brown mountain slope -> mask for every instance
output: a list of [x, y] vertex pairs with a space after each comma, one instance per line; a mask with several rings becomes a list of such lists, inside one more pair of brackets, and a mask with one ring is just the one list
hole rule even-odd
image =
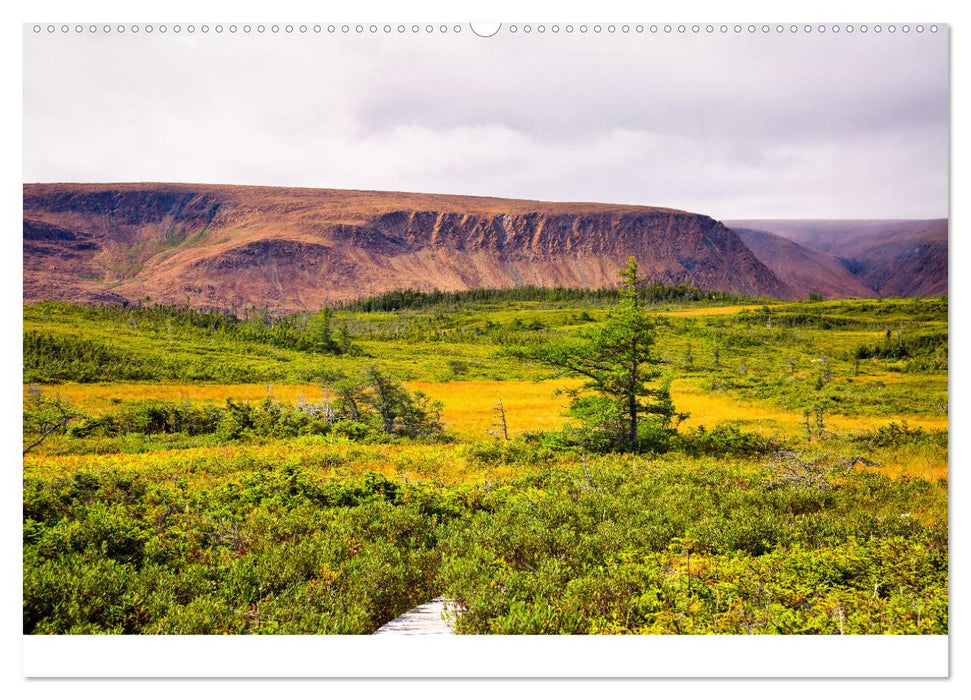
[[855, 298], [874, 297], [878, 294], [865, 284], [862, 280], [845, 268], [841, 260], [831, 254], [807, 248], [781, 236], [763, 231], [737, 227], [732, 229], [755, 255], [760, 260], [768, 266], [778, 279], [790, 287], [803, 298], [814, 292], [822, 294], [826, 298]]
[[790, 299], [793, 295], [733, 232], [709, 217], [670, 209], [585, 203], [558, 203], [444, 195], [280, 188], [169, 184], [33, 184], [24, 186], [24, 297], [29, 301], [50, 298], [88, 301], [151, 300], [223, 308], [257, 305], [280, 311], [318, 308], [321, 304], [402, 288], [450, 290], [527, 284], [590, 287], [613, 286], [627, 257], [636, 254], [644, 274], [654, 281]]
[[831, 254], [841, 259], [845, 267], [881, 296], [939, 296], [948, 294], [948, 221], [944, 219], [928, 220], [778, 220], [734, 221], [725, 223], [734, 228], [753, 228], [777, 234], [806, 247]]

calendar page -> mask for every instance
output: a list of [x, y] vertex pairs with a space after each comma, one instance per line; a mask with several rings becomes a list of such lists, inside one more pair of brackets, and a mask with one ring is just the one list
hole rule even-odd
[[949, 27], [930, 22], [138, 22], [71, 21], [23, 24], [23, 672], [29, 676], [578, 677], [931, 676], [949, 673], [948, 445]]

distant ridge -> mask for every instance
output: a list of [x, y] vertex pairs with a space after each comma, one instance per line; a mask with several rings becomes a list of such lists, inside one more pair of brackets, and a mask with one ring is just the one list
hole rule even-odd
[[800, 298], [805, 298], [815, 292], [827, 298], [856, 298], [877, 297], [877, 293], [846, 268], [840, 259], [830, 254], [802, 246], [781, 236], [763, 231], [737, 227], [731, 229], [736, 232], [749, 249], [783, 282], [793, 289]]
[[932, 219], [928, 220], [744, 220], [728, 221], [724, 223], [740, 234], [759, 259], [772, 269], [783, 282], [790, 282], [788, 271], [798, 269], [801, 254], [791, 248], [758, 243], [744, 231], [753, 229], [778, 235], [800, 246], [833, 256], [871, 291], [873, 296], [940, 296], [948, 294], [948, 219]]

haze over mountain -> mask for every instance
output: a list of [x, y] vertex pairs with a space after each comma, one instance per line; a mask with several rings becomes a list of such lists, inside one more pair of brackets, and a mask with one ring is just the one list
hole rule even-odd
[[800, 245], [784, 237], [764, 231], [735, 226], [731, 229], [736, 233], [757, 258], [767, 265], [777, 278], [791, 288], [799, 298], [806, 298], [812, 293], [822, 294], [826, 298], [848, 298], [877, 297], [877, 293], [846, 268], [840, 259], [831, 254]]
[[[928, 220], [763, 220], [725, 221], [734, 230], [754, 229], [775, 234], [803, 247], [829, 254], [873, 292], [872, 296], [940, 296], [948, 293], [948, 219], [932, 219]], [[768, 245], [743, 232], [741, 236], [761, 261], [771, 268], [782, 281], [793, 284], [794, 275], [806, 276], [791, 248], [781, 245]]]
[[664, 208], [583, 203], [560, 203], [461, 196], [336, 190], [170, 184], [30, 184], [24, 186], [24, 298], [119, 302], [150, 298], [154, 301], [218, 308], [265, 306], [275, 311], [315, 309], [324, 304], [402, 288], [451, 290], [531, 284], [598, 288], [618, 284], [617, 272], [631, 254], [638, 257], [642, 273], [652, 281], [788, 299], [794, 295], [728, 228], [707, 216]]

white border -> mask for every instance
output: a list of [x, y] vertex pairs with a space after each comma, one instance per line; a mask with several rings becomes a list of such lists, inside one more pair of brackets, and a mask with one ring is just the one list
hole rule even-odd
[[823, 636], [557, 636], [547, 637], [503, 636], [407, 637], [331, 636], [141, 637], [24, 636], [24, 676], [31, 677], [95, 678], [109, 676], [134, 677], [293, 677], [474, 678], [478, 677], [661, 678], [815, 677], [819, 678], [946, 677], [949, 673], [947, 636]]

